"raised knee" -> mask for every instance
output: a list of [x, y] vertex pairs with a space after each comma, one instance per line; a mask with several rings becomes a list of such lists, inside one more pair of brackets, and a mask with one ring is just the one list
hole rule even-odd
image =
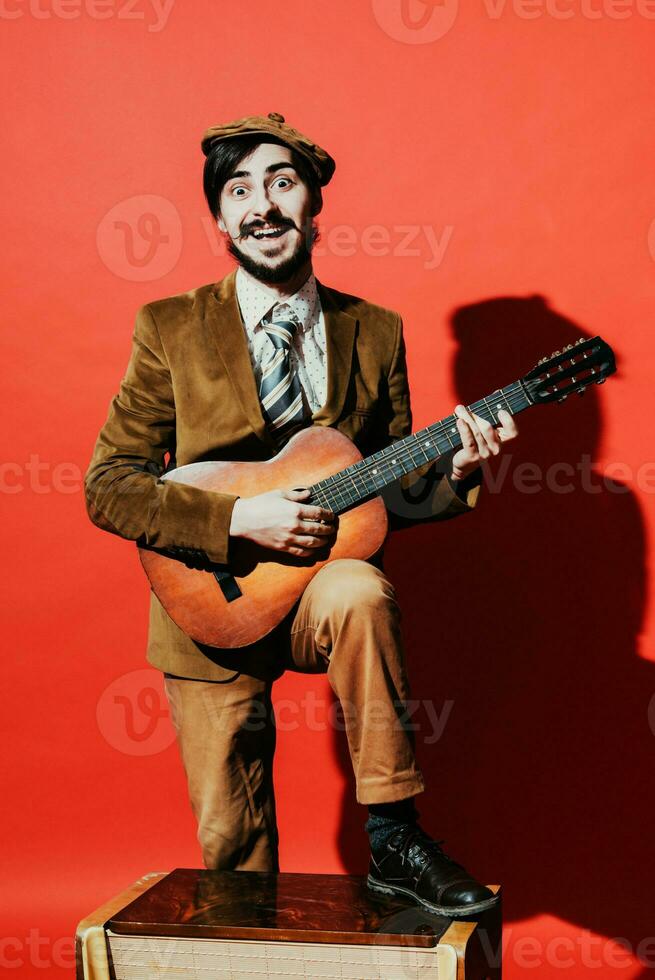
[[327, 612], [345, 612], [367, 608], [377, 609], [386, 606], [396, 606], [395, 590], [382, 571], [367, 561], [360, 559], [336, 559], [321, 569], [321, 597]]

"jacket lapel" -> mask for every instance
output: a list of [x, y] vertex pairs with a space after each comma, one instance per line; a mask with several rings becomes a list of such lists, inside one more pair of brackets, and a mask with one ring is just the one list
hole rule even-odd
[[325, 286], [317, 280], [317, 287], [323, 311], [325, 323], [327, 364], [327, 391], [325, 404], [312, 414], [312, 419], [315, 424], [332, 425], [338, 418], [341, 412], [352, 373], [352, 356], [357, 319], [343, 309], [338, 301], [339, 294]]
[[261, 405], [248, 349], [247, 340], [239, 309], [235, 283], [236, 269], [212, 288], [211, 294], [213, 302], [208, 311], [208, 325], [223, 365], [250, 425], [257, 436], [269, 447], [274, 448], [274, 442], [269, 433], [261, 411]]
[[[263, 417], [255, 377], [252, 369], [246, 336], [239, 309], [236, 291], [236, 269], [212, 287], [210, 294], [211, 300], [207, 312], [208, 326], [218, 353], [246, 417], [255, 434], [269, 447], [274, 448], [274, 443]], [[341, 413], [351, 375], [353, 346], [357, 320], [343, 309], [338, 300], [339, 294], [317, 281], [317, 287], [322, 306], [325, 324], [327, 364], [327, 390], [325, 404], [312, 414], [312, 424], [332, 425]]]

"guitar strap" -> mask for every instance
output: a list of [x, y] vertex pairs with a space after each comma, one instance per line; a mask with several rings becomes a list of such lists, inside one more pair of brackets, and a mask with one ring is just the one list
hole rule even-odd
[[230, 602], [240, 597], [242, 593], [233, 575], [229, 571], [212, 569], [212, 572], [227, 601]]

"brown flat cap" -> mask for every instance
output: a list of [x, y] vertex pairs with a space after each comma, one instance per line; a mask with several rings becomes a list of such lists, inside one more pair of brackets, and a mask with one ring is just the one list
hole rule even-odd
[[287, 145], [302, 155], [310, 164], [318, 176], [320, 186], [326, 185], [333, 175], [336, 165], [334, 160], [327, 152], [301, 133], [286, 124], [283, 116], [278, 113], [269, 113], [267, 117], [259, 116], [250, 116], [228, 123], [215, 125], [209, 128], [202, 137], [201, 148], [206, 157], [216, 141], [252, 133], [257, 133], [273, 135], [280, 139]]

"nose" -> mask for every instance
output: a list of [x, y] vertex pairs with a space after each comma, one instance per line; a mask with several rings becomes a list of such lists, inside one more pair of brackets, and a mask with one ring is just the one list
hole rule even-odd
[[251, 201], [251, 211], [253, 217], [265, 217], [271, 209], [272, 205], [267, 186], [263, 184], [256, 188], [255, 192]]

